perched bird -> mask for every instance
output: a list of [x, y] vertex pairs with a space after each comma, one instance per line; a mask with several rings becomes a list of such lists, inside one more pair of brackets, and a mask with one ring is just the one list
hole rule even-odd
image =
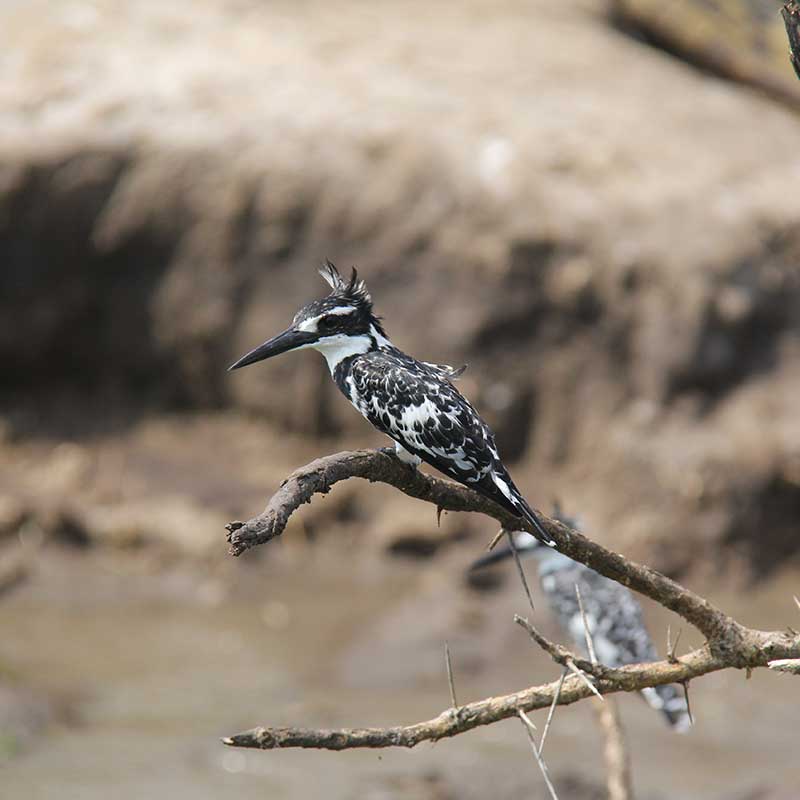
[[[541, 546], [535, 538], [524, 532], [513, 533], [514, 546], [521, 557], [532, 556], [537, 559], [540, 583], [552, 611], [576, 648], [588, 657], [584, 624], [574, 586], [579, 587], [586, 618], [598, 660], [606, 666], [617, 667], [628, 664], [658, 661], [658, 654], [644, 623], [641, 606], [627, 588], [561, 553]], [[690, 718], [685, 697], [675, 684], [642, 689], [643, 698], [655, 710], [660, 711], [674, 730], [684, 732], [690, 727]], [[470, 571], [478, 570], [490, 564], [508, 559], [514, 555], [509, 546], [497, 548], [471, 565]], [[579, 529], [578, 522], [556, 511], [553, 516], [572, 528]]]
[[311, 348], [323, 353], [336, 385], [363, 416], [379, 430], [393, 438], [398, 458], [415, 467], [422, 461], [495, 502], [512, 514], [531, 523], [537, 538], [551, 547], [556, 545], [515, 485], [499, 456], [492, 431], [452, 383], [461, 371], [447, 366], [421, 362], [402, 352], [390, 342], [379, 318], [374, 315], [372, 299], [366, 285], [354, 268], [350, 280], [344, 280], [331, 262], [327, 261], [319, 272], [333, 290], [327, 297], [310, 302], [297, 312], [290, 327], [245, 355], [229, 368], [233, 370], [288, 351]]

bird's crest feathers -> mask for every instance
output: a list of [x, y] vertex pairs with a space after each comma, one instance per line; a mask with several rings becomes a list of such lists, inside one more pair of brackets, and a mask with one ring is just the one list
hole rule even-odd
[[352, 272], [349, 280], [343, 279], [337, 268], [330, 260], [327, 259], [319, 270], [319, 273], [332, 289], [330, 296], [348, 301], [365, 313], [375, 328], [382, 336], [387, 336], [380, 317], [374, 315], [372, 298], [364, 280], [359, 278], [356, 268], [352, 268]]
[[330, 260], [326, 260], [319, 272], [323, 279], [328, 283], [332, 290], [331, 294], [353, 301], [371, 309], [372, 305], [372, 299], [365, 282], [358, 277], [357, 269], [353, 268], [349, 281], [344, 280], [336, 267]]

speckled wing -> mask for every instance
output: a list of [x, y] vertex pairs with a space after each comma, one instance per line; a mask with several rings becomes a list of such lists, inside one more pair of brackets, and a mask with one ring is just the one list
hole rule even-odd
[[407, 450], [459, 482], [472, 484], [480, 482], [499, 461], [493, 435], [472, 406], [448, 380], [448, 376], [440, 365], [429, 365], [415, 360], [397, 351], [378, 350], [354, 358], [345, 382], [351, 402], [377, 428], [399, 443]]
[[645, 626], [640, 606], [628, 589], [575, 562], [574, 566], [541, 576], [542, 587], [553, 610], [577, 647], [586, 652], [584, 628], [575, 590], [576, 583], [580, 588], [582, 601], [598, 658], [604, 664], [614, 667], [627, 664], [657, 660], [658, 656]]
[[[575, 590], [576, 583], [580, 588], [582, 601], [597, 657], [603, 664], [613, 667], [658, 660], [658, 654], [644, 623], [641, 607], [632, 593], [623, 586], [576, 562], [569, 566], [539, 575], [541, 584], [552, 609], [578, 649], [588, 656], [583, 622]], [[685, 697], [675, 685], [666, 685], [643, 690], [641, 694], [650, 706], [664, 715], [671, 726], [678, 731], [687, 731], [690, 723]]]

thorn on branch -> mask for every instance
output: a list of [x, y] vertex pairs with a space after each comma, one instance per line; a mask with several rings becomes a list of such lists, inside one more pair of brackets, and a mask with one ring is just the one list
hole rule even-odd
[[[231, 554], [237, 556], [253, 547], [270, 541], [283, 533], [292, 514], [318, 492], [325, 492], [338, 482], [352, 478], [384, 483], [393, 486], [407, 495], [430, 503], [447, 511], [478, 512], [497, 520], [504, 529], [534, 532], [531, 524], [514, 516], [468, 487], [411, 469], [397, 458], [390, 447], [379, 450], [344, 451], [318, 459], [292, 473], [271, 499], [262, 513], [244, 523], [232, 523], [228, 530]], [[608, 550], [575, 531], [539, 512], [541, 522], [547, 531], [557, 542], [560, 552], [600, 573], [645, 595], [678, 614], [697, 628], [712, 644], [725, 639], [728, 650], [730, 640], [742, 630], [734, 620], [702, 598], [652, 569], [629, 561], [619, 554]]]
[[689, 680], [685, 680], [681, 682], [683, 687], [685, 700], [686, 702], [686, 707], [690, 725], [694, 727], [694, 722], [693, 715], [690, 703]]
[[544, 651], [548, 653], [555, 662], [565, 667], [568, 658], [574, 658], [573, 654], [563, 646], [549, 640], [542, 634], [525, 618], [515, 614], [514, 617], [514, 622], [527, 631], [530, 636]]
[[607, 772], [607, 787], [609, 800], [632, 800], [633, 794], [630, 763], [630, 756], [626, 741], [618, 707], [614, 700], [610, 699], [606, 704], [597, 704], [597, 716], [605, 741], [604, 753]]
[[577, 583], [575, 585], [575, 590], [583, 625], [584, 629], [585, 638], [590, 659], [593, 665], [597, 665], [598, 661], [596, 654], [592, 635], [582, 600], [580, 589]]
[[[294, 747], [336, 750], [356, 748], [413, 747], [423, 741], [435, 741], [516, 716], [519, 712], [574, 703], [599, 692], [585, 674], [602, 681], [603, 694], [636, 690], [671, 683], [683, 683], [688, 707], [688, 680], [724, 669], [766, 667], [771, 662], [800, 661], [800, 636], [778, 631], [762, 631], [746, 628], [703, 598], [656, 571], [627, 559], [542, 514], [542, 523], [565, 555], [639, 592], [679, 615], [703, 634], [709, 644], [682, 656], [680, 660], [628, 665], [614, 669], [581, 660], [567, 649], [548, 641], [525, 620], [514, 618], [558, 664], [579, 676], [580, 681], [562, 681], [527, 688], [501, 697], [488, 698], [459, 707], [456, 715], [451, 708], [432, 719], [411, 725], [386, 728], [345, 728], [332, 730], [297, 728], [257, 728], [222, 740], [226, 745], [264, 749]], [[233, 556], [282, 535], [292, 514], [318, 492], [326, 491], [340, 481], [355, 478], [391, 485], [408, 495], [447, 511], [479, 512], [497, 521], [506, 530], [533, 531], [531, 526], [469, 488], [407, 468], [390, 449], [343, 452], [321, 458], [293, 472], [272, 497], [264, 511], [246, 522], [234, 521], [225, 526]]]
[[552, 800], [558, 800], [558, 796], [553, 785], [546, 765], [541, 755], [541, 745], [537, 746], [534, 734], [536, 727], [524, 711], [520, 709], [518, 714], [526, 731], [531, 747], [535, 759], [544, 779]]
[[671, 641], [671, 630], [668, 624], [667, 631], [667, 654], [666, 656], [669, 663], [673, 664], [678, 663], [678, 659], [676, 656], [676, 649], [682, 633], [682, 629], [679, 628], [674, 644]]
[[549, 654], [555, 662], [571, 671], [589, 688], [592, 693], [602, 700], [602, 696], [596, 687], [589, 679], [586, 674], [596, 676], [600, 666], [579, 658], [566, 648], [549, 640], [544, 636], [525, 618], [515, 615], [514, 621], [526, 630], [538, 645]]
[[459, 707], [457, 701], [450, 653], [449, 644], [446, 640], [444, 644], [445, 660], [452, 707], [458, 713]]
[[599, 700], [603, 701], [604, 699], [599, 691], [589, 679], [584, 671], [577, 667], [573, 659], [568, 659], [566, 663], [567, 668], [575, 674], [592, 692]]
[[504, 529], [516, 566], [528, 603], [532, 611], [535, 612], [534, 604], [531, 592], [527, 580], [512, 533], [508, 529]]
[[493, 550], [503, 536], [505, 531], [502, 527], [495, 535], [488, 545], [486, 549], [489, 552]]
[[568, 669], [565, 668], [562, 672], [551, 704], [548, 713], [538, 750], [539, 756], [541, 757], [544, 746], [556, 708], [558, 704], [565, 679], [567, 675]]

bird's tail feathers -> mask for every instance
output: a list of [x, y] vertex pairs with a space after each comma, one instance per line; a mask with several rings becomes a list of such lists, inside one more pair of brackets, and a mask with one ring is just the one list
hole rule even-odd
[[523, 512], [523, 516], [530, 522], [534, 529], [534, 534], [541, 542], [549, 547], [557, 548], [556, 542], [544, 528], [541, 522], [536, 514], [524, 500], [521, 500], [520, 507]]
[[495, 487], [506, 500], [509, 506], [521, 517], [531, 523], [533, 527], [533, 535], [541, 542], [549, 547], [556, 547], [555, 541], [545, 529], [534, 511], [527, 503], [511, 479], [510, 475], [504, 470], [499, 474], [495, 471], [490, 472], [489, 475]]
[[553, 548], [557, 547], [555, 540], [547, 533], [538, 517], [519, 492], [508, 474], [502, 475], [492, 472], [491, 477], [496, 487], [508, 501], [514, 509], [518, 511], [520, 516], [527, 520], [533, 527], [533, 535], [544, 544]]
[[661, 712], [674, 732], [684, 733], [688, 731], [691, 726], [691, 720], [685, 697], [676, 685], [670, 684], [643, 689], [641, 693], [645, 700], [653, 709]]

